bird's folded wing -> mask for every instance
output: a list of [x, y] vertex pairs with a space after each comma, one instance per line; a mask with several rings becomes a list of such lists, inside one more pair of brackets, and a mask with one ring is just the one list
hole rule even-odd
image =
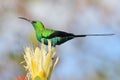
[[60, 37], [64, 37], [71, 36], [75, 36], [71, 33], [67, 33], [62, 31], [56, 31], [54, 32], [45, 38], [49, 38]]

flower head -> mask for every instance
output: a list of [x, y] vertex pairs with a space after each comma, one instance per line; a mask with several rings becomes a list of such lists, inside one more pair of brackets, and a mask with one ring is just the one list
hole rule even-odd
[[[55, 52], [55, 48], [51, 46], [51, 42], [49, 40], [48, 42], [48, 46], [47, 51], [44, 44], [42, 42], [41, 48], [35, 48], [35, 51], [29, 47], [28, 46], [25, 50], [24, 58], [26, 63], [25, 69], [26, 68], [28, 72], [27, 76], [33, 80], [36, 78], [40, 78], [40, 79], [41, 80], [49, 80], [52, 72], [55, 66], [58, 61], [59, 58], [57, 57], [55, 58], [54, 56]], [[40, 80], [38, 79], [36, 79], [37, 80]]]

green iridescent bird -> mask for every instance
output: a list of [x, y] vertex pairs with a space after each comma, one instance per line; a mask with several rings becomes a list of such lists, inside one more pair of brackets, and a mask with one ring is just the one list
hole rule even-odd
[[57, 45], [59, 45], [67, 41], [77, 37], [81, 37], [92, 36], [106, 36], [115, 35], [113, 34], [90, 34], [78, 35], [74, 35], [74, 34], [61, 31], [51, 29], [45, 28], [42, 22], [40, 21], [32, 21], [26, 18], [20, 17], [18, 18], [23, 19], [31, 23], [33, 26], [36, 33], [37, 40], [40, 42], [42, 42], [43, 39], [44, 44], [46, 44], [47, 46], [48, 42], [48, 38], [51, 42], [53, 47], [54, 46], [55, 47]]

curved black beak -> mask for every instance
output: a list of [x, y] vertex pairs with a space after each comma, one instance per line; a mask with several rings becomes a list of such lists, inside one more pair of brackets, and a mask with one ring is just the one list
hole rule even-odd
[[17, 17], [20, 19], [22, 19], [27, 21], [31, 23], [32, 21], [26, 18], [22, 17]]

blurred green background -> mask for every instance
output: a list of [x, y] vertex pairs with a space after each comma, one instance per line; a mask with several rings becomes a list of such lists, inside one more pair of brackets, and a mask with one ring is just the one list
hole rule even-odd
[[105, 33], [113, 33], [117, 34], [115, 36], [105, 37], [94, 37], [78, 38], [65, 43], [60, 46], [57, 46], [57, 50], [56, 52], [59, 57], [60, 55], [60, 60], [52, 75], [51, 80], [120, 80], [120, 25], [120, 1], [118, 0], [0, 0], [0, 80], [15, 80], [16, 76], [21, 76], [26, 74], [23, 65], [25, 64], [19, 64], [23, 61], [23, 57], [24, 49], [27, 46], [31, 46], [35, 47], [40, 45], [37, 41], [35, 35], [34, 30], [31, 24], [23, 20], [17, 18], [22, 16], [33, 20], [41, 20], [47, 28], [51, 28], [53, 29], [60, 30], [76, 34], [82, 34]]

